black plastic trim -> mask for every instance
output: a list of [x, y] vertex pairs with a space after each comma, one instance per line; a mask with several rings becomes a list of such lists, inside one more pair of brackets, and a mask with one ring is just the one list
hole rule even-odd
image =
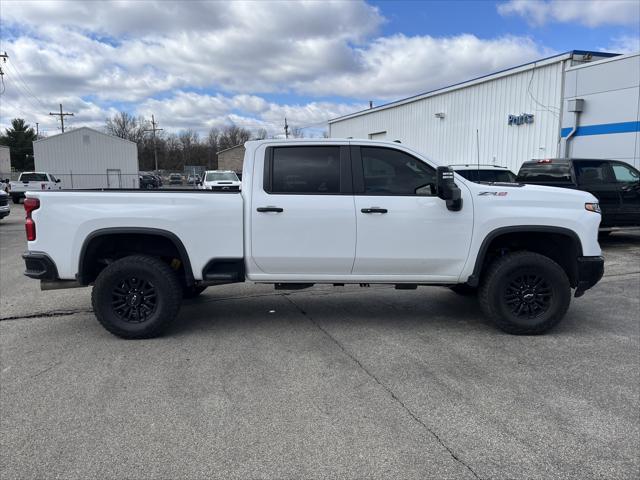
[[22, 255], [22, 257], [25, 261], [25, 265], [26, 269], [24, 275], [31, 278], [43, 280], [55, 280], [59, 278], [56, 264], [47, 254], [39, 252], [28, 252]]
[[481, 271], [488, 248], [494, 239], [502, 235], [510, 233], [522, 233], [526, 232], [545, 233], [550, 233], [561, 234], [569, 237], [576, 243], [578, 257], [582, 256], [582, 246], [578, 235], [573, 231], [567, 228], [551, 226], [529, 225], [515, 226], [503, 227], [493, 230], [486, 236], [481, 245], [477, 255], [472, 275], [470, 275], [466, 283], [473, 287], [477, 287], [479, 284]]
[[592, 287], [600, 281], [604, 274], [604, 257], [600, 256], [587, 256], [577, 258], [578, 280], [575, 295], [577, 297], [581, 296], [584, 292]]
[[195, 283], [189, 257], [187, 251], [179, 237], [171, 232], [165, 230], [145, 227], [115, 227], [96, 230], [87, 236], [84, 241], [81, 249], [79, 261], [78, 272], [76, 275], [78, 282], [87, 286], [89, 282], [84, 278], [83, 274], [84, 262], [88, 245], [95, 239], [104, 236], [119, 234], [143, 234], [160, 236], [169, 239], [177, 249], [184, 267], [185, 275], [185, 281], [189, 286]]
[[206, 284], [223, 284], [243, 282], [245, 281], [245, 271], [244, 258], [214, 258], [209, 260], [202, 271], [202, 282]]

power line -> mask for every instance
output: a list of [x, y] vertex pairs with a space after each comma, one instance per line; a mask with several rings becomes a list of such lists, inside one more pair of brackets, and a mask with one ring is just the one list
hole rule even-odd
[[74, 113], [63, 112], [62, 104], [60, 104], [60, 111], [61, 112], [57, 113], [50, 112], [49, 115], [56, 116], [60, 116], [62, 134], [63, 132], [64, 134], [64, 116], [74, 116]]
[[35, 99], [39, 103], [42, 108], [47, 108], [45, 104], [33, 91], [22, 76], [15, 65], [9, 64], [8, 65], [15, 74], [16, 74], [16, 78], [22, 83], [22, 87], [17, 82], [16, 85], [21, 87], [24, 92], [29, 96]]

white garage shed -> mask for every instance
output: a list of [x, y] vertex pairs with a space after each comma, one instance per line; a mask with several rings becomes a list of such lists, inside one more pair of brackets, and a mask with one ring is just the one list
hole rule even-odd
[[137, 148], [136, 143], [100, 132], [87, 127], [82, 127], [67, 132], [38, 140], [33, 143], [35, 170], [50, 173], [61, 180], [64, 189], [103, 188], [139, 188]]
[[[586, 109], [580, 118], [579, 128], [570, 139], [574, 148], [571, 155], [619, 158], [637, 166], [640, 149], [637, 143], [638, 131], [638, 74], [640, 67], [638, 55], [619, 56], [604, 52], [572, 51], [558, 55], [341, 117], [329, 121], [330, 136], [334, 138], [353, 138], [398, 140], [443, 164], [481, 163], [505, 166], [516, 172], [524, 161], [536, 158], [551, 158], [563, 155], [567, 138], [575, 119], [567, 104], [569, 99], [584, 98], [583, 105]], [[615, 123], [622, 125], [586, 128], [591, 121], [601, 124]], [[623, 144], [617, 132], [626, 134]], [[595, 134], [605, 134], [596, 140]]]

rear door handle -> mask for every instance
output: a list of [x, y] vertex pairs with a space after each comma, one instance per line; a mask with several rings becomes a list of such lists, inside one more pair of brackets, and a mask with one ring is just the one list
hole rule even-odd
[[374, 207], [370, 207], [372, 208], [365, 208], [361, 209], [361, 212], [366, 214], [375, 213], [385, 214], [388, 213], [388, 210], [384, 208]]
[[259, 207], [257, 208], [257, 212], [262, 212], [260, 213], [268, 212], [272, 212], [279, 213], [283, 212], [283, 208], [277, 207], [270, 206], [266, 207]]

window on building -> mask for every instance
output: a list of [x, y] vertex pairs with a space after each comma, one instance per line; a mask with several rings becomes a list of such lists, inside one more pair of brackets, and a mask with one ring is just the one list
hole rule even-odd
[[360, 149], [363, 167], [365, 194], [410, 195], [434, 195], [436, 191], [436, 173], [434, 169], [412, 156], [398, 150], [376, 147], [363, 147]]
[[274, 147], [271, 168], [271, 174], [272, 184], [270, 193], [309, 194], [335, 194], [340, 193], [340, 146], [306, 146], [304, 147]]

